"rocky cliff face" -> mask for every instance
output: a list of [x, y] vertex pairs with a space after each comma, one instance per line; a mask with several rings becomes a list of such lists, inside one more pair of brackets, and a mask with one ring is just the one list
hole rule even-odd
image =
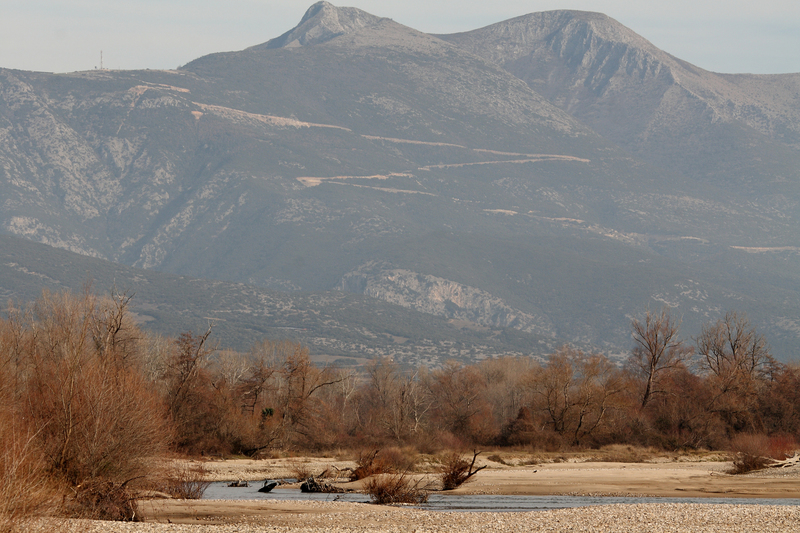
[[493, 296], [485, 291], [435, 276], [421, 274], [407, 270], [391, 268], [388, 264], [381, 264], [372, 262], [361, 266], [343, 277], [338, 289], [369, 296], [418, 311], [459, 321], [467, 321], [478, 325], [496, 328], [511, 328], [555, 339], [555, 330], [547, 317], [533, 315], [513, 308], [501, 299]]

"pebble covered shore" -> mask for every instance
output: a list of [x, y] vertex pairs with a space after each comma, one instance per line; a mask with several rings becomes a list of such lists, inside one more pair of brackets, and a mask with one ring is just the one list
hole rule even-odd
[[775, 505], [648, 504], [612, 505], [543, 511], [494, 513], [484, 512], [437, 512], [381, 507], [372, 505], [335, 502], [304, 502], [308, 506], [321, 507], [315, 514], [287, 514], [260, 521], [248, 520], [222, 525], [195, 524], [127, 523], [96, 522], [73, 520], [58, 529], [63, 533], [168, 533], [187, 532], [249, 533], [262, 532], [321, 533], [346, 532], [373, 533], [447, 532], [470, 533], [509, 532], [602, 532], [606, 533], [659, 532], [725, 533], [732, 532], [800, 532], [800, 507]]

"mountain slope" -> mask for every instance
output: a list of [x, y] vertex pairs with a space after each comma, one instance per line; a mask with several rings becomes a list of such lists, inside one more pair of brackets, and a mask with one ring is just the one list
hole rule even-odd
[[[95, 257], [153, 270], [283, 290], [324, 291], [335, 289], [364, 293], [478, 328], [512, 328], [535, 339], [540, 354], [564, 339], [619, 352], [629, 350], [629, 317], [649, 305], [674, 304], [689, 334], [699, 331], [700, 324], [731, 308], [749, 312], [787, 358], [800, 333], [793, 319], [800, 302], [796, 206], [791, 180], [751, 194], [758, 180], [702, 179], [654, 159], [639, 160], [546, 99], [499, 60], [361, 11], [320, 2], [311, 7], [299, 25], [280, 37], [245, 50], [202, 57], [175, 71], [98, 71], [58, 75], [0, 70], [0, 219], [3, 231]], [[603, 87], [613, 87], [621, 74], [616, 68]], [[644, 46], [630, 31], [618, 31], [634, 44]]]
[[200, 332], [212, 325], [212, 340], [221, 347], [245, 351], [262, 339], [292, 339], [306, 344], [315, 360], [328, 363], [339, 360], [337, 364], [359, 364], [376, 357], [390, 357], [402, 364], [436, 366], [448, 358], [471, 362], [499, 354], [524, 355], [556, 348], [555, 340], [510, 329], [479, 327], [464, 321], [452, 321], [412, 311], [371, 298], [338, 291], [311, 293], [285, 293], [248, 285], [178, 276], [129, 267], [88, 257], [10, 236], [0, 236], [0, 297], [19, 306], [37, 299], [43, 290], [81, 292], [88, 283], [97, 294], [115, 290], [132, 295], [131, 312], [143, 329], [175, 338], [184, 331]]

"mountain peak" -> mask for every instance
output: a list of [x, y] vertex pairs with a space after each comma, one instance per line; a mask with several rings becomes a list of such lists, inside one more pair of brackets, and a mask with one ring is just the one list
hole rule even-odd
[[307, 46], [324, 43], [341, 35], [352, 33], [362, 28], [376, 24], [382, 19], [359, 9], [350, 7], [337, 7], [323, 0], [314, 4], [308, 9], [298, 25], [294, 28], [280, 36], [254, 48], [254, 49], [269, 48], [292, 48], [302, 46]]
[[477, 43], [473, 52], [495, 62], [504, 63], [530, 54], [532, 50], [545, 46], [553, 49], [558, 55], [577, 53], [581, 53], [593, 46], [598, 46], [602, 43], [611, 46], [629, 46], [644, 50], [663, 60], [667, 56], [646, 40], [614, 19], [602, 13], [572, 10], [555, 10], [528, 14], [472, 31], [448, 35], [437, 35], [445, 40], [453, 42], [462, 47], [469, 47], [472, 40]]

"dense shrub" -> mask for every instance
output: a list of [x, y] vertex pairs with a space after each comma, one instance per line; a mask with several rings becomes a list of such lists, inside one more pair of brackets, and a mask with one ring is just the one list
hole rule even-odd
[[397, 473], [393, 474], [385, 474], [377, 475], [368, 481], [365, 486], [365, 491], [370, 496], [372, 503], [383, 504], [396, 504], [400, 503], [413, 504], [418, 504], [426, 502], [428, 498], [428, 491], [422, 486], [423, 479], [414, 479], [406, 473]]
[[127, 486], [127, 483], [120, 483], [106, 480], [94, 479], [85, 482], [72, 489], [72, 494], [65, 499], [63, 511], [69, 516], [77, 518], [122, 521], [139, 521], [138, 508], [136, 497]]
[[[18, 439], [4, 448], [5, 452], [23, 454], [23, 460], [17, 462], [17, 470], [3, 468], [5, 476], [34, 476], [33, 482], [3, 485], [38, 487], [37, 476], [43, 475], [69, 487], [63, 510], [73, 516], [135, 518], [135, 504], [127, 491], [127, 480], [146, 476], [150, 458], [165, 451], [169, 435], [169, 428], [160, 398], [145, 381], [137, 343], [138, 329], [127, 316], [128, 297], [120, 294], [102, 300], [86, 292], [81, 295], [45, 292], [37, 302], [25, 310], [11, 308], [2, 326], [0, 354], [3, 358], [5, 408], [16, 426], [2, 438]], [[24, 458], [40, 457], [41, 464]]]
[[767, 436], [758, 434], [742, 434], [735, 437], [731, 442], [730, 449], [734, 454], [733, 465], [731, 471], [732, 474], [742, 474], [761, 469], [765, 467], [773, 461], [769, 456], [770, 452], [770, 440]]

